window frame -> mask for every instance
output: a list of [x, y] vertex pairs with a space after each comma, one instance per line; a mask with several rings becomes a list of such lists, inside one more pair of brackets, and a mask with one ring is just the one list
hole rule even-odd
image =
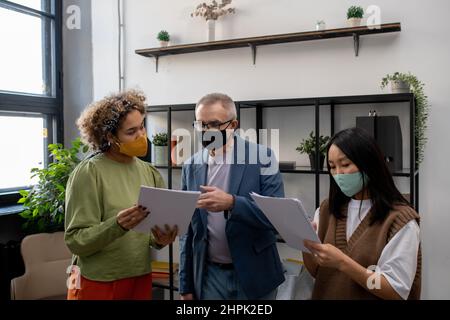
[[[45, 144], [44, 163], [46, 167], [51, 160], [47, 151], [48, 144], [55, 143], [64, 143], [63, 116], [63, 94], [62, 71], [62, 19], [63, 15], [62, 6], [62, 1], [58, 0], [49, 0], [49, 12], [45, 12], [37, 10], [6, 0], [0, 0], [0, 7], [28, 15], [47, 18], [53, 21], [54, 29], [51, 28], [52, 23], [44, 23], [42, 27], [44, 32], [46, 34], [42, 47], [44, 51], [51, 50], [48, 54], [42, 55], [46, 57], [43, 62], [46, 66], [43, 69], [44, 74], [51, 73], [50, 77], [44, 76], [46, 87], [52, 89], [53, 96], [40, 95], [2, 91], [0, 91], [0, 114], [6, 114], [18, 116], [40, 116], [44, 118], [44, 124], [48, 131], [48, 137]], [[12, 191], [0, 193], [0, 207], [16, 205], [20, 197], [18, 190], [12, 190]], [[49, 33], [44, 31], [45, 28], [50, 28], [50, 36], [51, 41], [47, 41]]]

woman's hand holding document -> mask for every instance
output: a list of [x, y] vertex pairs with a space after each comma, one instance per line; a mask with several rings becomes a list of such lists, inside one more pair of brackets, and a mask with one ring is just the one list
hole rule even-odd
[[142, 233], [148, 233], [152, 232], [155, 236], [166, 234], [161, 227], [165, 228], [170, 231], [170, 227], [177, 227], [178, 233], [182, 235], [186, 233], [196, 207], [197, 201], [201, 193], [197, 192], [162, 189], [142, 186], [139, 198], [139, 205], [148, 208], [150, 214], [139, 224], [131, 230]]
[[301, 202], [297, 199], [279, 198], [274, 198], [262, 196], [252, 192], [251, 196], [259, 207], [282, 237], [290, 247], [309, 253], [311, 251], [304, 246], [304, 241], [307, 240], [319, 243], [321, 242], [306, 213]]

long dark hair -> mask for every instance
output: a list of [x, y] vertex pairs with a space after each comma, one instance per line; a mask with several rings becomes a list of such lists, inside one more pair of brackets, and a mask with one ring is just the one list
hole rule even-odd
[[[367, 186], [368, 193], [373, 203], [372, 211], [371, 224], [379, 221], [383, 221], [392, 209], [394, 205], [410, 205], [395, 186], [392, 176], [385, 162], [383, 154], [375, 139], [370, 136], [366, 131], [358, 128], [351, 128], [342, 131], [333, 136], [327, 147], [327, 158], [328, 160], [329, 150], [332, 145], [337, 146], [358, 168], [361, 173], [365, 173], [369, 179]], [[340, 189], [331, 175], [330, 165], [327, 160], [328, 169], [330, 176], [329, 203], [330, 212], [338, 219], [343, 218], [342, 209], [350, 200]]]

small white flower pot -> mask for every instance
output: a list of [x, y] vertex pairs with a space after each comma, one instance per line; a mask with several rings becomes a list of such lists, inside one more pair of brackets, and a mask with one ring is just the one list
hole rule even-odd
[[361, 26], [361, 23], [362, 19], [360, 18], [351, 18], [347, 20], [349, 26], [352, 27], [357, 27]]
[[394, 93], [410, 93], [410, 88], [409, 84], [403, 81], [397, 80], [393, 81], [390, 81], [391, 92]]
[[160, 46], [163, 47], [167, 47], [169, 45], [169, 41], [160, 41]]
[[155, 153], [154, 158], [154, 162], [156, 166], [167, 166], [168, 164], [168, 147], [166, 146], [154, 146]]
[[326, 26], [325, 22], [318, 22], [316, 25], [316, 29], [317, 31], [321, 31], [326, 30]]

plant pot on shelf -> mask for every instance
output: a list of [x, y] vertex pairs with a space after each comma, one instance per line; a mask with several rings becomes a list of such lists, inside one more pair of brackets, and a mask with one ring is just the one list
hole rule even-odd
[[166, 146], [156, 146], [154, 147], [155, 153], [155, 165], [158, 166], [167, 166], [168, 164], [168, 147]]
[[393, 80], [390, 81], [391, 92], [394, 93], [410, 93], [410, 85], [404, 81], [398, 80], [391, 81]]
[[160, 46], [163, 47], [168, 47], [169, 43], [169, 41], [160, 41]]
[[350, 27], [357, 27], [361, 26], [361, 23], [362, 19], [360, 18], [349, 18], [347, 21], [347, 22]]
[[206, 21], [207, 29], [207, 41], [215, 41], [215, 37], [216, 21], [212, 19], [210, 19]]
[[[311, 170], [316, 170], [316, 154], [314, 153], [310, 154], [309, 155]], [[325, 158], [325, 156], [324, 154], [320, 154], [319, 165], [319, 170], [323, 170]]]
[[326, 30], [326, 25], [324, 21], [318, 21], [316, 24], [316, 31], [321, 31]]

